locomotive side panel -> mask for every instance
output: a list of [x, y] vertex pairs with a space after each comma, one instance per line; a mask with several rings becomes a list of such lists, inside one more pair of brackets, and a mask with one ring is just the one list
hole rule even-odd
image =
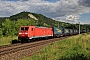
[[37, 28], [38, 27], [34, 28], [34, 37], [33, 38], [46, 37], [53, 36], [53, 32], [51, 28], [43, 28], [39, 27]]

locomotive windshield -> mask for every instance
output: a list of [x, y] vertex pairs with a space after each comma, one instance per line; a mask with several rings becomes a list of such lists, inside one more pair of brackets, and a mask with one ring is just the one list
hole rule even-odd
[[21, 30], [28, 30], [29, 27], [22, 27]]

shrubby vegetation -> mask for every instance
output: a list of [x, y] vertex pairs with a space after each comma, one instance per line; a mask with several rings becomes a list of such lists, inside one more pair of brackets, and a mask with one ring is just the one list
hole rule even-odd
[[50, 45], [45, 48], [41, 49], [41, 50], [36, 52], [36, 53], [33, 54], [28, 57], [24, 57], [24, 59], [22, 60], [90, 60], [90, 33], [88, 34], [83, 34], [75, 36], [65, 39], [61, 41], [61, 40], [58, 42], [54, 42], [50, 44]]
[[12, 39], [13, 40], [17, 39], [17, 36], [9, 36], [7, 37], [1, 37], [0, 40], [0, 46], [7, 45], [8, 45], [12, 43]]
[[0, 28], [0, 37], [2, 37], [2, 30]]

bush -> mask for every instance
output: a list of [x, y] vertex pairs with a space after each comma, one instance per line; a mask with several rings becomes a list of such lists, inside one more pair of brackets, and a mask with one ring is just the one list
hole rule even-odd
[[2, 37], [2, 31], [0, 31], [0, 37]]
[[66, 51], [65, 54], [64, 54], [58, 59], [61, 60], [90, 60], [90, 57], [89, 52], [88, 52], [79, 45], [76, 45]]

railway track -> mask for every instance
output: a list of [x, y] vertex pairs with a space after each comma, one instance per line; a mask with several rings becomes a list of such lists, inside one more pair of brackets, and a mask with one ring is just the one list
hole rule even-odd
[[64, 39], [68, 37], [71, 37], [69, 36], [65, 37], [57, 38], [52, 39], [39, 41], [31, 43], [19, 44], [15, 44], [6, 46], [0, 47], [0, 56], [3, 56], [9, 54], [14, 53], [18, 51], [27, 49], [39, 46], [48, 44], [52, 42], [53, 42]]
[[0, 46], [0, 50], [4, 48], [6, 48], [19, 45], [22, 43], [15, 43], [17, 44], [12, 44], [8, 45]]

